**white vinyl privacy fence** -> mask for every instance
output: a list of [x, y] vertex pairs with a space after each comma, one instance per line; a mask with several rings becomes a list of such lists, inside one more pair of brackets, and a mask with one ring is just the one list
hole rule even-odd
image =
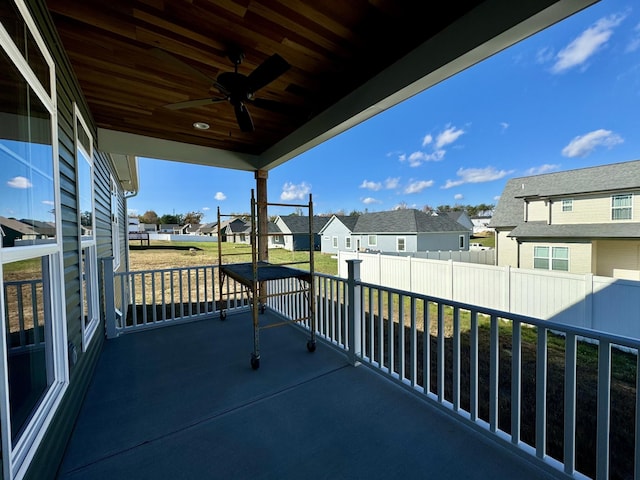
[[387, 287], [502, 311], [579, 327], [602, 331], [627, 337], [640, 338], [640, 282], [590, 275], [584, 275], [457, 262], [354, 252], [338, 252], [338, 276], [347, 278], [347, 259], [361, 259], [361, 281]]

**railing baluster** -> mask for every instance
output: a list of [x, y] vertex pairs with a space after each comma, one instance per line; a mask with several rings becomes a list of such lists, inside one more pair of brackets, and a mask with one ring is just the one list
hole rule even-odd
[[565, 340], [565, 380], [564, 403], [564, 471], [569, 475], [573, 475], [575, 471], [575, 458], [576, 404], [576, 360], [577, 346], [576, 335], [572, 333], [567, 333]]
[[438, 313], [437, 324], [438, 328], [437, 347], [437, 392], [438, 400], [441, 404], [444, 400], [444, 395], [445, 383], [444, 379], [445, 369], [445, 346], [444, 323], [444, 306], [442, 303], [438, 303]]
[[490, 431], [494, 433], [497, 431], [498, 425], [498, 409], [499, 411], [498, 394], [499, 364], [499, 337], [498, 320], [495, 315], [491, 315], [490, 322], [490, 384], [489, 407], [489, 417]]
[[453, 312], [453, 376], [452, 380], [453, 384], [453, 407], [454, 411], [458, 411], [460, 408], [460, 317], [460, 308], [454, 305]]
[[470, 313], [470, 396], [470, 417], [471, 421], [476, 422], [478, 419], [478, 388], [479, 384], [478, 377], [478, 312], [473, 309]]
[[380, 288], [377, 288], [376, 290], [378, 298], [378, 339], [379, 361], [379, 367], [384, 369], [384, 355], [385, 351], [384, 340], [384, 317], [383, 298], [383, 294]]
[[430, 302], [423, 298], [423, 346], [422, 371], [423, 393], [427, 395], [430, 391], [430, 352], [431, 348], [430, 325]]
[[157, 311], [156, 278], [156, 273], [152, 271], [151, 276], [152, 299], [151, 305], [152, 303], [152, 319], [154, 324], [157, 323]]
[[39, 282], [34, 281], [30, 283], [31, 291], [32, 304], [31, 306], [32, 310], [33, 322], [33, 341], [34, 345], [38, 345], [41, 343], [39, 327], [39, 323], [38, 306], [40, 301], [44, 301], [44, 299], [40, 300], [37, 293], [37, 284], [41, 282]]
[[410, 378], [411, 386], [415, 387], [417, 380], [417, 311], [416, 298], [411, 295], [410, 304], [410, 308], [411, 312], [410, 317]]
[[547, 329], [538, 325], [537, 330], [536, 374], [536, 456], [541, 459], [544, 459], [546, 455], [546, 434], [547, 430], [546, 409], [547, 379], [548, 370], [547, 363]]
[[635, 353], [636, 355], [636, 380], [635, 385], [636, 389], [635, 402], [635, 431], [634, 466], [634, 478], [639, 478], [640, 474], [640, 392], [640, 350], [636, 349]]
[[395, 372], [394, 366], [395, 362], [394, 354], [395, 356], [394, 343], [394, 329], [393, 306], [393, 295], [391, 291], [388, 291], [387, 300], [388, 298], [388, 303], [387, 307], [388, 313], [388, 321], [387, 325], [388, 335], [388, 370], [391, 375]]
[[398, 342], [397, 349], [398, 369], [399, 379], [406, 379], [405, 364], [405, 333], [404, 310], [404, 303], [405, 295], [398, 295], [398, 332], [397, 336]]
[[520, 321], [512, 321], [512, 347], [511, 404], [511, 433], [512, 443], [517, 445], [520, 441], [521, 419], [521, 330], [522, 326]]
[[132, 309], [132, 327], [138, 327], [137, 313], [137, 309], [136, 288], [136, 276], [137, 276], [134, 272], [131, 276], [131, 295], [132, 301], [131, 299]]
[[610, 450], [609, 446], [610, 426], [610, 410], [611, 400], [610, 396], [611, 388], [611, 346], [610, 342], [602, 340], [599, 342], [598, 355], [597, 420], [597, 450], [596, 454], [597, 464], [597, 479], [609, 479], [609, 460]]

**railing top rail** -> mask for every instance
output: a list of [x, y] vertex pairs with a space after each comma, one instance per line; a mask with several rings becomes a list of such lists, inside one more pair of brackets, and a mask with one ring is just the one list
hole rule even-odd
[[118, 272], [114, 272], [114, 276], [118, 276], [137, 275], [142, 274], [161, 273], [165, 273], [179, 271], [196, 270], [200, 269], [213, 268], [219, 266], [216, 264], [210, 264], [208, 265], [193, 266], [181, 267], [175, 267], [159, 269], [142, 270], [138, 270]]
[[601, 331], [583, 328], [555, 322], [498, 310], [464, 303], [427, 295], [409, 292], [405, 290], [397, 289], [364, 282], [356, 282], [356, 285], [431, 302], [444, 304], [445, 305], [488, 315], [541, 327], [550, 330], [555, 330], [580, 336], [600, 341], [608, 342], [617, 345], [640, 350], [640, 339], [625, 337]]

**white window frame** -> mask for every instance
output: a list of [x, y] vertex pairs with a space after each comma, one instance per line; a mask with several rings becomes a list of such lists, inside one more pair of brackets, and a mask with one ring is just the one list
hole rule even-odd
[[562, 204], [561, 206], [562, 212], [572, 212], [573, 210], [573, 199], [562, 199]]
[[351, 236], [347, 235], [346, 237], [345, 235], [345, 247], [347, 250], [351, 250]]
[[[533, 265], [534, 269], [537, 269], [553, 271], [563, 271], [570, 272], [570, 251], [568, 246], [557, 246], [539, 245], [534, 247], [533, 256]], [[567, 269], [562, 269], [554, 268], [554, 261], [567, 261]], [[535, 259], [541, 259], [546, 260], [547, 264], [546, 268], [535, 266]], [[546, 255], [536, 255], [536, 249], [546, 249]], [[558, 257], [557, 254], [561, 250], [566, 251], [566, 258]]]
[[371, 235], [368, 235], [368, 246], [373, 247], [377, 246], [377, 235], [373, 234], [369, 234]]
[[[89, 164], [89, 177], [91, 196], [90, 202], [93, 224], [91, 236], [83, 236], [81, 227], [79, 234], [80, 238], [79, 267], [81, 278], [81, 296], [80, 300], [82, 341], [82, 350], [86, 352], [96, 331], [100, 321], [98, 282], [98, 266], [96, 236], [95, 193], [95, 175], [93, 158], [94, 150], [94, 144], [93, 137], [77, 105], [74, 102], [74, 127], [76, 162], [76, 171], [80, 172], [79, 163], [85, 161]], [[78, 128], [82, 128], [89, 141], [88, 151], [79, 139], [79, 133]], [[78, 225], [81, 225], [80, 197], [79, 192], [77, 196], [78, 214]], [[80, 191], [80, 182], [85, 181], [77, 175], [77, 192]], [[85, 313], [85, 301], [87, 308]]]
[[[64, 293], [64, 271], [62, 251], [62, 229], [60, 220], [56, 218], [56, 242], [22, 248], [0, 248], [0, 278], [4, 279], [3, 272], [3, 264], [34, 258], [48, 257], [49, 273], [48, 279], [51, 315], [47, 338], [52, 350], [52, 364], [47, 366], [48, 373], [52, 379], [51, 384], [46, 391], [14, 445], [11, 436], [11, 416], [9, 404], [8, 379], [4, 375], [0, 405], [2, 456], [2, 474], [4, 479], [10, 480], [23, 478], [59, 406], [69, 383], [69, 371], [67, 361], [67, 345], [66, 310], [63, 305]], [[24, 80], [38, 97], [50, 114], [54, 185], [54, 200], [56, 211], [61, 212], [58, 140], [58, 124], [56, 95], [55, 64], [23, 0], [15, 0], [15, 4], [49, 68], [49, 90], [42, 85], [2, 24], [0, 24], [0, 47], [21, 74]], [[8, 366], [5, 333], [3, 327], [2, 332], [3, 339], [0, 343], [0, 368], [6, 374]], [[0, 304], [4, 304], [4, 288], [0, 288]], [[4, 324], [4, 311], [0, 308], [0, 318]]]
[[459, 250], [461, 250], [465, 249], [466, 245], [466, 239], [465, 235], [459, 235]]
[[338, 236], [333, 236], [332, 239], [332, 248], [337, 249], [338, 247]]
[[[400, 237], [396, 237], [396, 251], [401, 252], [406, 252], [406, 237], [402, 236], [398, 236]], [[402, 240], [402, 248], [400, 248], [400, 243]]]
[[[611, 221], [629, 221], [633, 219], [633, 194], [629, 193], [625, 194], [611, 195]], [[627, 197], [629, 200], [629, 205], [621, 206], [615, 206], [614, 204], [616, 198]], [[615, 218], [614, 212], [619, 211], [624, 211], [629, 210], [629, 218]]]

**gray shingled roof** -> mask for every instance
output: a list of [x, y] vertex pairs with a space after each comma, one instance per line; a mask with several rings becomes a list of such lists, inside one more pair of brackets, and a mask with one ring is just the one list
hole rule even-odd
[[454, 220], [444, 216], [431, 216], [419, 210], [413, 209], [400, 209], [396, 210], [370, 213], [363, 214], [359, 216], [352, 232], [357, 233], [414, 233], [437, 232], [466, 232], [470, 231]]
[[572, 224], [550, 225], [543, 221], [541, 222], [536, 221], [523, 223], [515, 228], [508, 236], [522, 238], [637, 238], [640, 234], [640, 226], [638, 223], [602, 224]]
[[495, 228], [516, 226], [523, 222], [523, 198], [541, 196], [560, 196], [640, 188], [640, 160], [545, 174], [511, 179], [507, 182], [494, 213], [492, 220], [489, 226]]
[[[292, 233], [309, 233], [309, 216], [293, 215], [288, 215], [279, 217]], [[313, 221], [313, 233], [317, 234], [322, 228], [329, 221], [330, 217], [322, 216], [314, 216]]]
[[4, 226], [20, 233], [24, 235], [37, 235], [37, 233], [31, 226], [14, 219], [7, 218], [0, 215], [0, 225]]

